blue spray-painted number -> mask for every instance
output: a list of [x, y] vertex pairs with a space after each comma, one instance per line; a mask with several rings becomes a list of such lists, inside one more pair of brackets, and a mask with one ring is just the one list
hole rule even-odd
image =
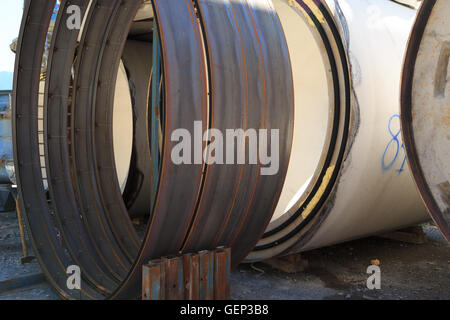
[[[395, 118], [400, 120], [400, 116], [398, 114], [394, 114], [389, 120], [388, 126], [388, 130], [392, 138], [387, 145], [383, 155], [381, 163], [383, 171], [388, 171], [392, 169], [399, 159], [400, 151], [403, 151], [404, 155], [403, 160], [399, 169], [396, 169], [397, 174], [401, 174], [405, 170], [406, 162], [406, 157], [404, 145], [400, 140], [401, 128], [395, 134], [392, 130], [392, 123]], [[388, 152], [393, 145], [396, 148], [395, 155], [392, 161], [388, 164], [386, 164], [386, 157]]]

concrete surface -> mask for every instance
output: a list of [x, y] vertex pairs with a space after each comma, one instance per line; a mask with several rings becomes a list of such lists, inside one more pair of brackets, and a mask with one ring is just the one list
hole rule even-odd
[[[418, 245], [409, 244], [373, 237], [304, 253], [300, 256], [308, 262], [308, 266], [304, 272], [289, 274], [277, 270], [264, 264], [242, 265], [232, 272], [232, 298], [238, 300], [299, 299], [444, 299], [450, 299], [450, 248], [434, 225], [425, 225], [425, 231], [429, 240], [426, 244]], [[0, 282], [15, 277], [41, 272], [36, 262], [23, 266], [17, 261], [21, 256], [20, 238], [14, 213], [0, 214]], [[0, 300], [38, 300], [59, 299], [47, 283], [24, 289], [1, 293]], [[379, 260], [381, 271], [381, 290], [367, 290], [366, 281], [369, 276], [365, 271], [374, 259]]]

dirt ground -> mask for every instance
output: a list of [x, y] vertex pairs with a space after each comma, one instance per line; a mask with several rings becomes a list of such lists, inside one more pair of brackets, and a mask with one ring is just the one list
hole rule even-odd
[[[426, 225], [424, 229], [428, 239], [426, 244], [416, 245], [373, 237], [303, 253], [300, 257], [309, 264], [303, 272], [287, 273], [275, 269], [264, 263], [257, 263], [250, 265], [242, 265], [232, 272], [232, 298], [236, 300], [303, 299], [366, 299], [370, 300], [381, 299], [450, 299], [450, 247], [433, 225]], [[21, 266], [18, 259], [22, 256], [19, 233], [14, 213], [0, 213], [0, 282], [10, 279], [40, 272], [40, 268], [36, 262]], [[59, 299], [46, 282], [19, 290], [0, 293], [0, 300], [40, 300]], [[381, 271], [381, 290], [369, 290], [365, 284], [369, 276], [365, 271], [374, 259], [379, 260]]]
[[[244, 265], [234, 272], [233, 285], [233, 298], [238, 299], [365, 299], [369, 300], [388, 299], [400, 300], [407, 299], [450, 299], [450, 247], [442, 237], [436, 227], [428, 225], [424, 227], [428, 239], [427, 243], [419, 245], [410, 244], [373, 237], [303, 253], [301, 257], [308, 262], [308, 266], [304, 272], [289, 274], [276, 270], [262, 263], [257, 263], [252, 266]], [[381, 290], [369, 290], [366, 283], [369, 276], [366, 272], [372, 260], [379, 260], [381, 272]]]

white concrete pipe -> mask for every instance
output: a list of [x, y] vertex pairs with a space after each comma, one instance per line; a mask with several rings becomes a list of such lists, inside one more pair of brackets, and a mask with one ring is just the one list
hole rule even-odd
[[133, 138], [133, 116], [130, 91], [128, 83], [128, 78], [122, 62], [121, 62], [116, 82], [114, 105], [113, 124], [113, 132], [114, 152], [116, 167], [117, 178], [122, 191], [123, 192], [125, 188], [129, 171], [132, 152]]
[[402, 88], [402, 127], [408, 158], [417, 186], [428, 209], [434, 220], [448, 241], [450, 241], [450, 87], [448, 83], [450, 72], [449, 66], [450, 48], [450, 0], [430, 0], [423, 3], [415, 23], [410, 39], [404, 65]]
[[[296, 91], [296, 110], [294, 147], [287, 180], [276, 213], [263, 238], [252, 253], [248, 256], [247, 261], [256, 261], [279, 255], [308, 250], [426, 222], [429, 218], [415, 187], [408, 166], [400, 132], [400, 118], [399, 93], [402, 64], [408, 38], [416, 13], [414, 9], [386, 0], [328, 0], [329, 10], [323, 3], [318, 6], [312, 1], [295, 1], [275, 0], [275, 5], [284, 27], [291, 53]], [[338, 68], [333, 76], [333, 57], [337, 66], [348, 57], [350, 76]], [[346, 98], [344, 94], [351, 87], [351, 108], [345, 111]], [[336, 35], [335, 25], [326, 17], [330, 11], [337, 25], [342, 42]], [[339, 159], [339, 153], [342, 149], [340, 143], [345, 147], [345, 158]], [[343, 44], [346, 56], [339, 55], [339, 48]], [[340, 93], [340, 107], [334, 98]], [[336, 116], [341, 120], [338, 124], [332, 121]], [[332, 158], [327, 164], [325, 158]], [[342, 77], [347, 76], [348, 84]], [[335, 83], [340, 80], [338, 89]]]

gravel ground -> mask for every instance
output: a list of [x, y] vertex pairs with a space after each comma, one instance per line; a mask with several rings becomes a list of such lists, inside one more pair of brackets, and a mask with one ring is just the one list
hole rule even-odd
[[37, 262], [23, 265], [20, 265], [19, 260], [23, 255], [20, 239], [20, 234], [15, 213], [0, 213], [0, 282], [29, 274], [40, 273], [40, 268]]
[[[262, 263], [257, 263], [251, 266], [243, 265], [235, 271], [232, 286], [233, 298], [238, 299], [362, 299], [372, 300], [387, 299], [399, 300], [406, 299], [410, 300], [423, 299], [450, 299], [450, 247], [443, 238], [435, 226], [427, 225], [424, 230], [428, 238], [428, 242], [420, 245], [415, 245], [373, 237], [303, 253], [301, 257], [309, 263], [305, 271], [293, 274], [286, 274]], [[366, 283], [369, 276], [366, 272], [372, 260], [379, 260], [381, 272], [381, 290], [368, 290]]]
[[[250, 265], [242, 265], [232, 272], [232, 298], [238, 300], [303, 299], [396, 299], [450, 299], [450, 248], [434, 225], [426, 225], [424, 229], [428, 238], [428, 243], [415, 245], [373, 237], [303, 253], [301, 257], [308, 262], [308, 267], [302, 272], [288, 274], [261, 263]], [[39, 265], [35, 262], [22, 266], [18, 261], [22, 255], [19, 234], [14, 213], [0, 214], [0, 282], [12, 278], [40, 272]], [[58, 298], [47, 283], [31, 287], [0, 294], [0, 300], [45, 300]], [[368, 290], [366, 284], [367, 277], [366, 270], [374, 259], [379, 260], [381, 271], [381, 290]]]

